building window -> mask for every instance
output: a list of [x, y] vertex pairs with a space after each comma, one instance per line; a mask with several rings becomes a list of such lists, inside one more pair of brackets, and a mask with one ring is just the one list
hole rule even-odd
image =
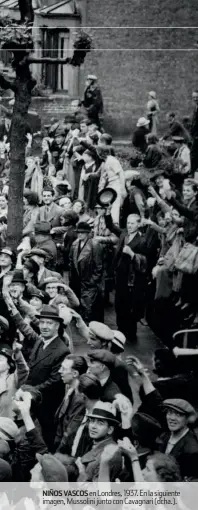
[[[69, 38], [70, 34], [68, 29], [49, 29], [44, 27], [42, 30], [42, 39], [43, 57], [63, 58], [68, 56], [69, 42]], [[45, 64], [45, 62], [42, 66], [42, 80], [46, 88], [51, 88], [55, 92], [61, 91], [68, 94], [69, 72], [69, 66], [64, 65], [60, 64]]]

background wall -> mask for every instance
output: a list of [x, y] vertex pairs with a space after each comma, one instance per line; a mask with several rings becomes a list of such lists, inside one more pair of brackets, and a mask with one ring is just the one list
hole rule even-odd
[[[95, 49], [89, 54], [81, 71], [81, 93], [83, 89], [83, 83], [87, 73], [93, 72], [98, 75], [104, 98], [105, 108], [105, 127], [118, 136], [129, 136], [139, 116], [144, 114], [148, 90], [156, 90], [160, 102], [161, 114], [160, 123], [164, 128], [164, 115], [169, 110], [179, 111], [181, 116], [191, 114], [192, 108], [191, 96], [193, 88], [197, 88], [197, 78], [198, 52], [196, 46], [198, 39], [198, 29], [190, 27], [198, 25], [198, 12], [196, 0], [184, 1], [186, 0], [158, 0], [154, 2], [146, 0], [87, 0], [87, 9], [85, 21], [86, 29], [92, 36]], [[153, 28], [151, 27], [170, 27], [168, 28]], [[126, 28], [132, 26], [141, 28]], [[188, 27], [182, 30], [181, 26]], [[168, 51], [155, 51], [160, 49]]]

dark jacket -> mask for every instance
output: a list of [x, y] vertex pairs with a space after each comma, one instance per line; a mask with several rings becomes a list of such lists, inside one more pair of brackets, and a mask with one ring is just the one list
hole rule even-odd
[[59, 408], [56, 413], [55, 420], [56, 429], [55, 442], [55, 446], [60, 452], [64, 451], [64, 446], [66, 443], [68, 438], [70, 438], [70, 442], [72, 442], [72, 438], [74, 439], [78, 428], [85, 414], [85, 400], [83, 395], [73, 391], [69, 397], [64, 398]]
[[103, 112], [103, 103], [102, 94], [100, 88], [97, 86], [89, 85], [86, 89], [84, 93], [84, 99], [82, 103], [85, 108], [87, 109], [88, 115], [90, 118], [93, 117], [98, 116], [98, 114]]
[[98, 298], [102, 293], [104, 285], [104, 280], [103, 247], [93, 239], [87, 239], [81, 251], [80, 250], [79, 240], [77, 239], [72, 245], [70, 252], [70, 258], [69, 285], [76, 295], [80, 300], [83, 317], [87, 322], [93, 320], [93, 310]]
[[34, 466], [36, 462], [36, 453], [44, 454], [48, 452], [47, 447], [42, 437], [40, 429], [39, 424], [35, 422], [35, 428], [30, 431], [26, 432], [25, 428], [24, 426], [20, 428], [19, 436], [17, 437], [16, 446], [14, 451], [12, 455], [12, 463], [13, 481], [18, 482], [27, 482], [31, 479], [30, 471]]
[[[177, 461], [180, 467], [182, 478], [198, 478], [198, 440], [196, 436], [191, 430], [182, 438], [178, 442], [173, 448], [169, 454], [174, 457]], [[165, 452], [170, 435], [170, 433], [163, 433], [157, 441], [156, 445], [158, 450], [164, 453]]]
[[178, 210], [181, 215], [184, 216], [184, 222], [183, 226], [184, 230], [184, 235], [185, 241], [190, 243], [194, 243], [198, 235], [198, 201], [196, 198], [192, 200], [190, 204], [187, 206], [183, 204], [174, 198], [171, 198], [170, 202], [173, 207]]
[[120, 389], [116, 383], [112, 380], [111, 376], [110, 375], [108, 379], [106, 382], [102, 387], [102, 389], [101, 400], [109, 402], [113, 402], [113, 401], [115, 398], [116, 394], [120, 393]]
[[[81, 461], [84, 466], [86, 471], [85, 480], [88, 481], [97, 481], [98, 479], [100, 463], [100, 458], [103, 451], [106, 446], [110, 444], [115, 444], [112, 438], [108, 436], [108, 438], [104, 440], [93, 446], [91, 450], [84, 455], [81, 459]], [[110, 463], [110, 481], [115, 481], [119, 476], [122, 470], [122, 457], [121, 452], [117, 452], [114, 456], [112, 461]]]
[[[69, 354], [69, 350], [63, 341], [58, 336], [43, 350], [43, 343], [41, 337], [24, 321], [19, 313], [13, 316], [17, 328], [21, 331], [24, 336], [24, 342], [27, 342], [32, 348], [29, 360], [29, 370], [30, 368], [29, 376], [26, 383], [36, 387], [43, 394], [43, 404], [46, 399], [53, 407], [53, 399], [55, 400], [54, 404], [56, 408], [59, 405], [61, 394], [64, 388], [60, 378], [59, 369], [64, 358]], [[61, 388], [60, 395], [56, 390]]]
[[132, 142], [133, 146], [140, 150], [141, 152], [145, 153], [147, 148], [146, 134], [147, 132], [144, 127], [137, 127], [133, 134]]

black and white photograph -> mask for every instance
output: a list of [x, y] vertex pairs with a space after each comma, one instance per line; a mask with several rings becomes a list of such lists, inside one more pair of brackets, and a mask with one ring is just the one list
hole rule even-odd
[[[1, 509], [35, 510], [52, 508], [53, 499], [47, 503], [31, 496], [32, 485], [64, 483], [86, 488], [90, 482], [108, 486], [109, 493], [121, 484], [143, 482], [145, 488], [154, 482], [165, 488], [167, 483], [198, 482], [198, 6], [195, 0], [156, 1], [136, 0], [0, 0], [0, 482], [30, 482], [29, 498], [13, 496], [12, 506], [7, 506], [7, 495], [3, 493]], [[164, 510], [172, 503], [179, 510], [195, 510], [187, 503], [153, 499], [135, 503], [125, 489], [126, 498], [111, 508], [125, 510], [153, 508]], [[81, 510], [107, 509], [101, 495], [98, 500], [81, 500]], [[76, 503], [63, 500], [68, 510], [74, 510]]]

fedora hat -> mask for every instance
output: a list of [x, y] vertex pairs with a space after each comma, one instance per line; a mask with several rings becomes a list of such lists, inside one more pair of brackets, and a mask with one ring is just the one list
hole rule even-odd
[[14, 271], [12, 279], [11, 284], [16, 283], [20, 283], [26, 285], [26, 280], [24, 279], [23, 270], [19, 269], [15, 269], [15, 271]]
[[56, 307], [48, 305], [44, 305], [40, 313], [41, 314], [39, 314], [35, 316], [39, 319], [44, 318], [51, 319], [57, 321], [59, 321], [61, 324], [63, 321], [63, 319], [59, 316], [58, 311], [58, 310]]
[[81, 221], [81, 222], [78, 223], [76, 230], [77, 233], [90, 233], [91, 231], [91, 226], [86, 222]]
[[101, 207], [107, 207], [112, 204], [116, 200], [117, 194], [117, 193], [113, 188], [107, 187], [106, 188], [100, 191], [97, 196], [97, 201]]
[[90, 414], [88, 414], [89, 419], [90, 418], [94, 418], [103, 419], [113, 424], [115, 424], [119, 425], [120, 423], [116, 416], [116, 411], [111, 403], [107, 402], [98, 401], [95, 405]]
[[12, 259], [14, 258], [14, 254], [12, 250], [8, 247], [5, 247], [0, 250], [0, 254], [5, 254], [9, 256], [10, 256], [11, 260]]
[[31, 297], [36, 297], [40, 299], [44, 304], [48, 304], [50, 299], [49, 295], [44, 291], [38, 288], [31, 284], [30, 283], [27, 287], [27, 294], [29, 299], [33, 298]]

